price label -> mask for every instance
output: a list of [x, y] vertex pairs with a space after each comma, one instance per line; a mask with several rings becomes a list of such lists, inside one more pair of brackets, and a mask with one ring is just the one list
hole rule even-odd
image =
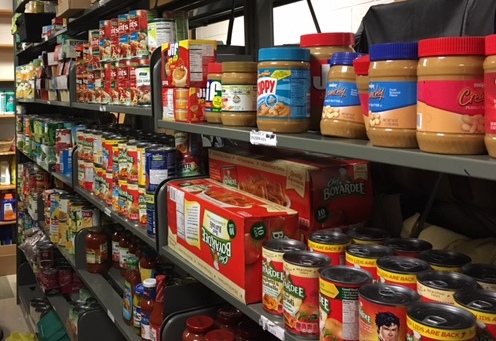
[[109, 311], [111, 310], [107, 310], [107, 314], [113, 323], [115, 322], [115, 321], [113, 314]]
[[106, 106], [104, 105], [100, 105], [100, 108], [99, 108], [101, 112], [106, 112], [107, 110], [106, 111]]
[[279, 340], [284, 341], [285, 337], [285, 335], [284, 328], [276, 324], [272, 321], [270, 320], [266, 317], [262, 315], [263, 316], [260, 316], [259, 324], [262, 328], [262, 329], [267, 331], [279, 339]]
[[271, 132], [262, 131], [258, 131], [252, 130], [250, 133], [250, 143], [254, 145], [276, 146], [277, 146], [277, 135]]
[[105, 207], [103, 211], [107, 216], [111, 217], [111, 209], [107, 207]]

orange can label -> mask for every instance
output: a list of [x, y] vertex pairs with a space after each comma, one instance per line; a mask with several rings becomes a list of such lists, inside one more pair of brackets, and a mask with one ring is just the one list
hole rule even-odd
[[388, 339], [395, 340], [406, 340], [406, 306], [387, 306], [372, 302], [360, 297], [359, 300], [359, 340], [384, 340]]
[[272, 251], [262, 247], [262, 301], [264, 309], [270, 313], [276, 315], [282, 315], [282, 306], [284, 273], [283, 266], [283, 252]]

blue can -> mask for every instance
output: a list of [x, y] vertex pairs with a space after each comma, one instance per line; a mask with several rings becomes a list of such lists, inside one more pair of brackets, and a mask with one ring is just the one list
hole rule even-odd
[[178, 164], [177, 149], [172, 147], [167, 147], [151, 147], [145, 148], [145, 156], [146, 190], [148, 192], [154, 193], [159, 185], [165, 180], [176, 177], [177, 173]]
[[72, 148], [68, 148], [68, 149], [61, 150], [57, 152], [56, 171], [57, 169], [58, 173], [67, 175], [72, 173]]
[[147, 221], [147, 234], [152, 237], [156, 235], [155, 214], [155, 210], [154, 193], [148, 192], [147, 192], [145, 196], [146, 203]]

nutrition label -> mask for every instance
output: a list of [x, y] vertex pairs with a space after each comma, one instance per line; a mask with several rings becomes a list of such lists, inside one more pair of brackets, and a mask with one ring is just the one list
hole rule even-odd
[[342, 335], [343, 339], [348, 340], [357, 340], [359, 336], [358, 328], [356, 327], [358, 324], [358, 300], [342, 300], [343, 308], [343, 331]]

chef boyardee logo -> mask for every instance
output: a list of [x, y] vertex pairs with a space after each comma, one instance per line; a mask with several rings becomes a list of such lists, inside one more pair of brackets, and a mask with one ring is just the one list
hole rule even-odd
[[355, 195], [359, 195], [361, 196], [366, 194], [365, 183], [361, 182], [353, 182], [351, 178], [348, 174], [346, 168], [339, 168], [339, 175], [329, 180], [326, 187], [323, 191], [324, 201], [329, 201], [341, 197]]

